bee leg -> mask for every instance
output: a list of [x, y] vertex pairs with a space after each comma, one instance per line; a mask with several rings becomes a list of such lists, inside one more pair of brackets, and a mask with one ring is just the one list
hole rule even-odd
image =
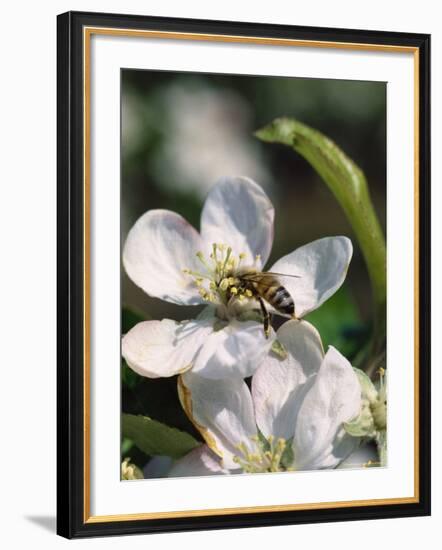
[[263, 320], [265, 337], [268, 338], [270, 333], [270, 316], [263, 301], [261, 297], [258, 297], [258, 299], [263, 317]]

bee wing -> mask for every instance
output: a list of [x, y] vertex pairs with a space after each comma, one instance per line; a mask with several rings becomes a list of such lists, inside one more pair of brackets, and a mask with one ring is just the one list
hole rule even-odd
[[[256, 273], [252, 272], [253, 273], [244, 274], [242, 278], [251, 282], [255, 283], [261, 287], [268, 288], [278, 286], [282, 286], [280, 281], [280, 277], [294, 277], [299, 278], [299, 276], [293, 275], [289, 275], [272, 272], [260, 272]], [[275, 307], [269, 302], [267, 302], [267, 308], [270, 313], [275, 313], [279, 315], [284, 317], [291, 318], [291, 315], [287, 315], [275, 309]]]
[[245, 281], [255, 282], [260, 285], [265, 286], [270, 286], [278, 284], [278, 279], [274, 275], [267, 272], [259, 272], [255, 273], [247, 273], [241, 276]]
[[279, 277], [288, 277], [297, 278], [301, 278], [301, 276], [296, 275], [288, 274], [273, 272], [264, 272], [267, 274]]
[[301, 278], [301, 276], [295, 275], [286, 274], [274, 272], [261, 272], [259, 273], [252, 273], [243, 275], [243, 278], [249, 280], [261, 280], [266, 278], [266, 276], [271, 277], [282, 277]]
[[275, 283], [278, 287], [279, 286], [279, 282], [277, 280], [276, 282], [274, 277], [270, 277], [266, 278], [264, 277], [260, 277], [262, 278], [245, 278], [248, 280], [257, 284], [261, 287], [269, 288], [275, 286]]

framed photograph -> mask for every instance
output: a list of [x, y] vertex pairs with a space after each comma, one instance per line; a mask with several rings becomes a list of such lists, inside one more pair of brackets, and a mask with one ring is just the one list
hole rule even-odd
[[58, 16], [58, 533], [67, 538], [430, 515], [430, 35], [72, 12]]

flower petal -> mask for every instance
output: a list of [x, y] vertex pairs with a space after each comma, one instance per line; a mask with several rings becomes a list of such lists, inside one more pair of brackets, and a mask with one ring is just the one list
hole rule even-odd
[[129, 277], [150, 296], [159, 298], [172, 303], [191, 305], [204, 303], [193, 280], [190, 276], [183, 273], [183, 269], [198, 271], [202, 267], [195, 254], [202, 250], [203, 246], [201, 238], [197, 231], [181, 216], [173, 212], [165, 210], [151, 210], [139, 218], [130, 231], [126, 240], [123, 251], [123, 264]]
[[301, 247], [277, 261], [268, 271], [296, 276], [300, 278], [290, 277], [282, 278], [284, 287], [288, 290], [295, 302], [295, 315], [300, 318], [318, 307], [335, 293], [344, 281], [352, 255], [352, 244], [349, 238], [342, 237], [330, 237], [317, 240]]
[[173, 460], [171, 457], [162, 455], [156, 455], [151, 458], [148, 463], [144, 466], [143, 470], [144, 478], [149, 479], [162, 478], [167, 477], [172, 466]]
[[315, 469], [334, 466], [340, 461], [338, 447], [341, 442], [342, 423], [349, 421], [360, 413], [361, 401], [361, 390], [360, 385], [351, 365], [336, 349], [330, 347], [325, 357], [320, 369], [304, 399], [298, 414], [293, 444], [295, 456], [295, 468], [300, 469]]
[[287, 353], [286, 359], [282, 360], [271, 352], [268, 357], [261, 365], [255, 373], [252, 379], [252, 394], [257, 424], [262, 433], [267, 437], [271, 435], [288, 439], [294, 435], [297, 414], [302, 401], [302, 397], [306, 380], [319, 371], [323, 358], [323, 351], [322, 344], [318, 331], [309, 323], [305, 321], [288, 321], [277, 330], [277, 338], [284, 347]]
[[222, 243], [232, 247], [233, 254], [237, 256], [241, 253], [246, 253], [243, 265], [252, 265], [256, 256], [260, 255], [261, 259], [256, 266], [260, 270], [269, 257], [273, 241], [274, 208], [264, 191], [251, 179], [244, 177], [226, 177], [219, 180], [212, 188], [206, 200], [201, 217], [201, 236], [206, 245], [206, 250], [211, 251], [212, 243]]
[[237, 464], [233, 461], [233, 457], [238, 454], [237, 444], [243, 443], [250, 447], [252, 443], [249, 438], [257, 433], [251, 396], [249, 389], [243, 380], [236, 378], [219, 380], [215, 383], [211, 380], [190, 372], [179, 377], [178, 384], [179, 396], [184, 409], [189, 417], [198, 429], [211, 450], [217, 454], [222, 460], [222, 466], [229, 469], [234, 469], [238, 468]]
[[207, 337], [213, 330], [211, 320], [191, 321], [180, 323], [166, 319], [161, 321], [147, 321], [139, 323], [128, 332], [122, 339], [122, 354], [129, 366], [140, 375], [152, 378], [172, 376], [183, 372], [192, 366], [192, 362]]
[[205, 340], [194, 362], [192, 372], [211, 379], [218, 379], [232, 377], [244, 378], [251, 376], [265, 358], [270, 348], [272, 339], [266, 339], [263, 331], [262, 324], [254, 321], [240, 322], [231, 320], [223, 329], [210, 333]]
[[167, 477], [205, 476], [210, 475], [230, 474], [229, 470], [222, 468], [220, 458], [215, 455], [206, 445], [201, 445], [180, 459], [175, 461], [169, 472]]
[[322, 455], [317, 457], [316, 462], [317, 465], [309, 465], [303, 469], [328, 468], [334, 468], [338, 466], [356, 450], [360, 444], [361, 438], [357, 437], [353, 437], [347, 434], [344, 429], [339, 429], [337, 434], [332, 444], [323, 449]]

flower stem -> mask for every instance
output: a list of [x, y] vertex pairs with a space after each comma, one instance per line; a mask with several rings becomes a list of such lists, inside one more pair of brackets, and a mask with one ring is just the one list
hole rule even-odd
[[361, 169], [331, 140], [319, 132], [293, 119], [279, 118], [254, 134], [262, 141], [280, 143], [290, 146], [307, 160], [325, 182], [343, 209], [356, 235], [366, 263], [372, 287], [374, 308], [374, 320], [373, 335], [369, 353], [371, 360], [382, 355], [385, 347], [386, 321], [386, 247], [385, 238], [373, 206], [365, 177]]

